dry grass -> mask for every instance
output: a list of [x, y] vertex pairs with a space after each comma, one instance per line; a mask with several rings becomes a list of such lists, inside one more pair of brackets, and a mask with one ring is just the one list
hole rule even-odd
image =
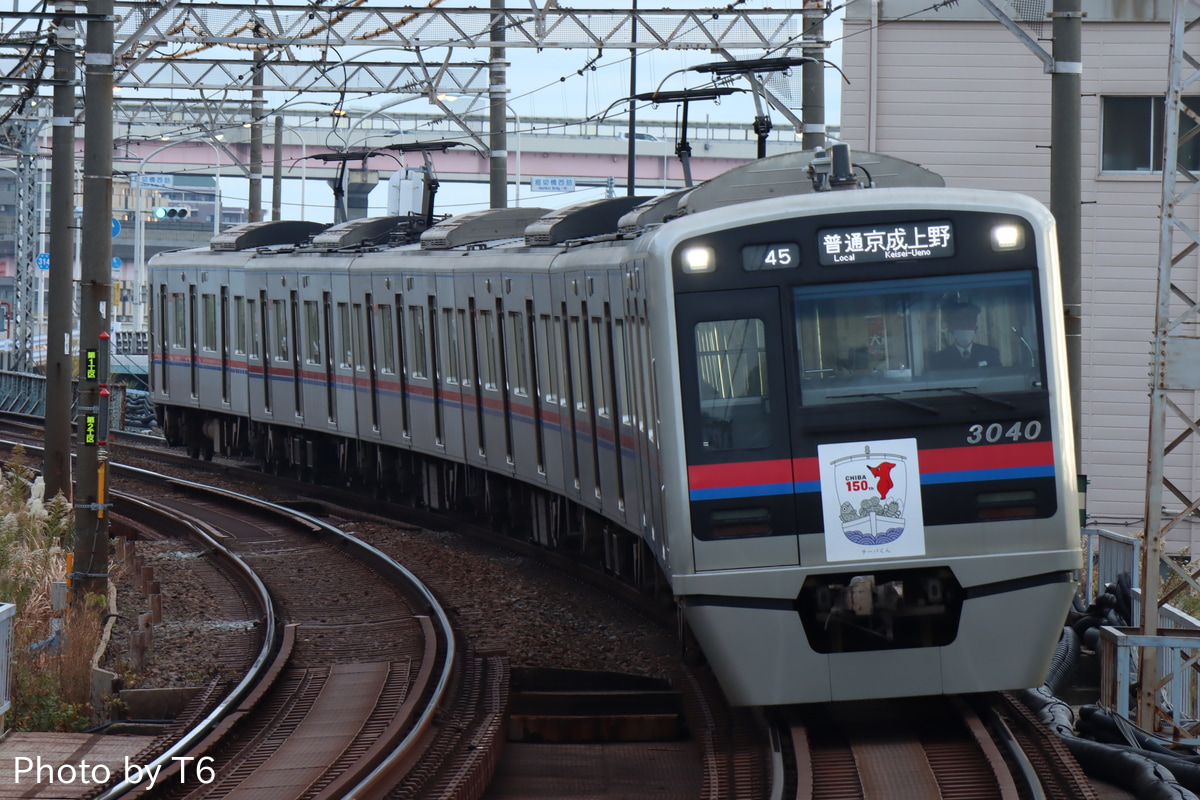
[[11, 645], [11, 697], [13, 704], [6, 721], [11, 729], [31, 731], [62, 731], [83, 730], [91, 724], [91, 658], [100, 638], [102, 604], [76, 603], [69, 612], [55, 611], [51, 602], [52, 584], [66, 580], [66, 555], [73, 546], [73, 509], [61, 495], [44, 504], [40, 495], [40, 481], [33, 480], [33, 472], [21, 465], [20, 452], [15, 452], [8, 468], [0, 472], [0, 601], [16, 604]]

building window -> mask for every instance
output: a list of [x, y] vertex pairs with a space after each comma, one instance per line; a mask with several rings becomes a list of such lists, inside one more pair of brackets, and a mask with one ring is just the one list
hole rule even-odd
[[[1140, 172], [1161, 171], [1163, 167], [1165, 102], [1163, 97], [1145, 96], [1102, 97], [1102, 171], [1127, 171]], [[1200, 136], [1185, 140], [1183, 136], [1197, 125], [1186, 113], [1180, 115], [1180, 131], [1179, 162], [1185, 169], [1194, 170], [1200, 165]], [[1185, 97], [1184, 102], [1188, 109], [1200, 112], [1200, 97]]]

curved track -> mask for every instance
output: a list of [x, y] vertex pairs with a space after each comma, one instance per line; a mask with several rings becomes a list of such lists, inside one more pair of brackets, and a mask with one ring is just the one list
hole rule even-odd
[[[156, 528], [172, 520], [204, 538], [205, 549], [225, 549], [251, 568], [272, 599], [259, 622], [266, 645], [250, 677], [218, 707], [150, 764], [163, 767], [152, 789], [148, 782], [116, 784], [97, 797], [262, 797], [264, 792], [295, 798], [381, 795], [387, 789], [413, 781], [418, 764], [422, 786], [439, 768], [427, 760], [435, 740], [434, 715], [457, 713], [449, 684], [465, 670], [445, 616], [433, 598], [409, 573], [383, 554], [307, 516], [227, 492], [170, 480], [153, 503], [117, 498], [115, 514], [128, 512]], [[469, 664], [464, 673], [476, 675], [475, 694], [493, 697], [496, 692], [479, 691], [479, 681], [503, 684], [503, 671]]]
[[[703, 797], [883, 798], [902, 800], [906, 798], [1088, 798], [1096, 795], [1071, 758], [1037, 722], [1026, 719], [1020, 705], [988, 699], [899, 701], [871, 711], [865, 703], [801, 708], [777, 727], [777, 772], [773, 779], [767, 776], [768, 749], [737, 731], [754, 731], [752, 721], [713, 717], [725, 706], [717, 691], [711, 708], [694, 700], [688, 715], [703, 752]], [[294, 705], [312, 710], [320, 704], [300, 695], [319, 691], [329, 680], [340, 681], [345, 664], [323, 650], [328, 643], [341, 653], [371, 631], [400, 623], [386, 616], [353, 622], [319, 615], [325, 613], [307, 600], [315, 592], [338, 597], [347, 581], [326, 574], [327, 554], [345, 545], [318, 544], [317, 522], [307, 517], [298, 543], [287, 543], [258, 522], [242, 523], [243, 534], [230, 537], [249, 563], [262, 564], [266, 583], [283, 587], [316, 575], [317, 579], [291, 602], [296, 623], [290, 632], [306, 634], [299, 648], [304, 661], [296, 661], [295, 669], [306, 677]], [[481, 797], [494, 756], [495, 725], [481, 718], [501, 719], [504, 713], [502, 701], [481, 714], [477, 699], [464, 710], [443, 711], [442, 737], [431, 749], [460, 762], [448, 771], [418, 763], [418, 755], [395, 759], [392, 771], [374, 775], [378, 786], [394, 786], [388, 797]], [[244, 756], [247, 773], [284, 762], [286, 746], [273, 743], [268, 729], [293, 727], [285, 701], [250, 739], [259, 741], [260, 750]], [[507, 669], [485, 658], [465, 659], [476, 686], [498, 686], [506, 681]], [[334, 776], [338, 766], [299, 797], [359, 796], [348, 780]], [[234, 782], [228, 793], [176, 792], [173, 797], [239, 796], [243, 784]], [[231, 466], [190, 462], [191, 466], [228, 472]], [[379, 651], [364, 663], [377, 664], [393, 656]], [[444, 740], [448, 729], [462, 731], [453, 743]], [[352, 615], [356, 599], [346, 598], [346, 611]], [[255, 715], [263, 718], [272, 707], [264, 704]], [[691, 697], [712, 695], [694, 686]], [[229, 759], [230, 771], [237, 768], [236, 758]], [[370, 674], [368, 681], [387, 680]], [[379, 791], [360, 796], [385, 796]]]

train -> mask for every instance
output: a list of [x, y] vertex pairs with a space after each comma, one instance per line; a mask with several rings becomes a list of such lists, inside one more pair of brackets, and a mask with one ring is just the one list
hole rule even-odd
[[537, 545], [591, 560], [637, 587], [669, 595], [733, 705], [766, 706], [1002, 690], [1042, 685], [1083, 567], [1054, 220], [1042, 204], [1016, 193], [951, 188], [916, 164], [839, 147], [762, 158], [690, 188], [654, 197], [608, 197], [556, 209], [500, 208], [437, 219], [431, 211], [328, 225], [299, 221], [254, 222], [216, 235], [209, 247], [161, 253], [150, 261], [152, 398], [165, 438], [202, 458], [217, 453], [258, 459], [270, 471], [349, 486], [435, 510], [468, 510]]

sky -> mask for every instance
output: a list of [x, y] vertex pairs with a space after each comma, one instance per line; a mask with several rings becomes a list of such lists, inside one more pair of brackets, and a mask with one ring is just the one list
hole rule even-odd
[[[605, 51], [598, 56], [596, 51], [507, 49], [509, 107], [518, 117], [551, 116], [585, 117], [600, 114], [614, 104], [624, 110], [629, 89], [629, 55], [627, 50]], [[673, 50], [640, 53], [637, 62], [637, 92], [692, 88], [703, 85], [709, 76], [680, 71], [690, 66], [722, 60], [720, 56], [706, 51]], [[459, 213], [488, 207], [488, 185], [442, 182], [436, 199], [440, 212]], [[756, 113], [749, 91], [720, 101], [691, 107], [691, 119], [749, 123]], [[309, 181], [305, 189], [304, 217], [315, 221], [333, 222], [332, 193], [323, 181]], [[826, 124], [839, 122], [842, 78], [835, 69], [826, 68]], [[603, 196], [602, 188], [586, 188], [571, 194], [536, 194], [538, 206], [555, 207]], [[246, 206], [249, 185], [243, 180], [222, 177], [221, 189], [226, 206]], [[833, 43], [825, 58], [835, 66], [841, 67], [841, 15], [838, 11], [825, 25], [825, 38]], [[359, 110], [373, 110], [395, 103], [396, 97], [348, 99], [345, 106]], [[386, 214], [386, 175], [381, 175], [380, 185], [370, 194], [371, 215]], [[285, 189], [282, 215], [286, 218], [300, 218], [299, 189]], [[672, 119], [676, 115], [674, 106], [640, 108], [638, 121]], [[437, 111], [436, 107], [420, 101], [392, 107], [397, 111]], [[671, 7], [716, 7], [716, 3], [683, 0]], [[791, 124], [774, 109], [771, 115], [777, 130]], [[526, 176], [521, 194], [522, 204], [527, 205], [532, 197]], [[615, 110], [608, 118], [627, 119], [622, 110]], [[461, 99], [450, 104], [466, 110], [468, 101]], [[762, 53], [735, 53], [744, 58], [762, 57]], [[270, 187], [264, 185], [264, 201], [270, 203]], [[465, 60], [477, 57], [473, 51], [463, 51]], [[516, 146], [510, 126], [509, 148]], [[486, 105], [475, 105], [475, 112], [486, 111]], [[510, 205], [516, 190], [509, 185]], [[794, 78], [798, 94], [799, 70]]]

